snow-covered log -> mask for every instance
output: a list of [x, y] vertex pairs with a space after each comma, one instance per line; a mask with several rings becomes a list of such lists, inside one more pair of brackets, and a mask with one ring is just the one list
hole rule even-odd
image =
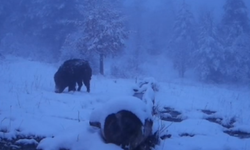
[[101, 129], [102, 136], [107, 143], [112, 143], [123, 146], [121, 147], [128, 150], [133, 150], [139, 147], [148, 137], [152, 135], [152, 129], [153, 123], [152, 119], [151, 110], [144, 102], [139, 99], [135, 97], [123, 97], [121, 98], [116, 98], [108, 102], [103, 106], [95, 110], [92, 114], [90, 120], [90, 125], [95, 126]]

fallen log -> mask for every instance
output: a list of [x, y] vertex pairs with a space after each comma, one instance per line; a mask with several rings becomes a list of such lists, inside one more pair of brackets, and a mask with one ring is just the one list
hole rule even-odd
[[109, 143], [113, 143], [118, 145], [127, 150], [139, 150], [147, 145], [152, 146], [146, 142], [149, 138], [151, 143], [153, 135], [152, 130], [153, 124], [151, 110], [144, 102], [137, 98], [133, 97], [122, 97], [124, 98], [119, 98], [112, 100], [105, 105], [98, 109], [94, 111], [91, 117], [89, 124], [96, 127], [100, 128], [102, 136], [105, 142]]

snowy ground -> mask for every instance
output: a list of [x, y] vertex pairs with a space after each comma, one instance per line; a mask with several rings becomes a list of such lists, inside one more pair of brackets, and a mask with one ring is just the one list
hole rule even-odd
[[[75, 92], [58, 94], [54, 93], [54, 87], [53, 76], [58, 66], [49, 64], [26, 60], [14, 57], [8, 57], [4, 60], [0, 61], [0, 81], [1, 85], [0, 90], [0, 138], [14, 138], [18, 135], [34, 135], [42, 137], [46, 137], [38, 144], [38, 148], [49, 150], [56, 150], [60, 148], [64, 148], [72, 150], [83, 150], [81, 149], [95, 150], [99, 149], [106, 150], [118, 150], [122, 148], [112, 144], [105, 144], [99, 135], [99, 130], [89, 126], [89, 119], [92, 112], [95, 108], [103, 106], [112, 98], [133, 95], [134, 80], [117, 79], [107, 78], [99, 76], [93, 76], [91, 83], [91, 92], [87, 93], [84, 86], [81, 92]], [[156, 102], [158, 107], [162, 112], [162, 118], [167, 118], [172, 115], [164, 112], [174, 109], [178, 113], [174, 116], [179, 121], [154, 121], [157, 125], [168, 129], [162, 131], [162, 135], [171, 133], [171, 137], [161, 141], [160, 145], [155, 148], [158, 150], [250, 150], [250, 137], [246, 132], [250, 133], [250, 90], [247, 88], [240, 88], [232, 87], [228, 88], [187, 82], [159, 82], [159, 90], [156, 94]], [[239, 137], [227, 135], [224, 131], [241, 131], [244, 136]], [[35, 143], [38, 141], [24, 139], [16, 142], [18, 143]]]

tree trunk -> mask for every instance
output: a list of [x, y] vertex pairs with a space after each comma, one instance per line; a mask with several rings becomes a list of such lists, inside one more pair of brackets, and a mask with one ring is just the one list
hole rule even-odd
[[99, 65], [100, 69], [101, 70], [99, 70], [101, 75], [104, 75], [104, 54], [100, 54], [99, 63], [100, 61], [100, 67]]
[[179, 63], [178, 61], [177, 68], [177, 69], [179, 73], [179, 77], [184, 78], [184, 76], [186, 69], [185, 62], [182, 60], [181, 59]]
[[179, 69], [179, 77], [184, 78], [184, 69], [182, 65], [181, 65]]

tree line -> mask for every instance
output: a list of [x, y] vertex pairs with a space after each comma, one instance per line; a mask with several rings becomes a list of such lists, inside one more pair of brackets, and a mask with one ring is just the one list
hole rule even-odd
[[148, 10], [145, 4], [151, 0], [139, 0], [131, 1], [128, 6], [121, 0], [34, 0], [30, 1], [22, 0], [1, 0], [0, 5], [0, 43], [1, 53], [8, 53], [20, 55], [30, 55], [33, 57], [56, 60], [77, 57], [81, 57], [95, 61], [96, 67], [99, 73], [104, 74], [104, 61], [106, 57], [125, 56], [125, 55], [130, 57], [125, 61], [134, 72], [139, 71], [140, 63], [146, 58], [163, 55], [168, 59], [172, 61], [173, 65], [181, 78], [185, 77], [185, 73], [192, 68], [198, 75], [200, 80], [219, 83], [224, 82], [245, 82], [250, 80], [250, 28], [248, 10], [244, 0], [226, 0], [223, 8], [223, 14], [219, 21], [215, 20], [215, 14], [209, 10], [200, 11], [198, 15], [193, 12], [184, 0], [173, 8], [174, 0], [161, 0], [162, 5], [156, 10]]
[[197, 21], [194, 18], [192, 13], [189, 9], [185, 2], [183, 2], [177, 13], [177, 15], [173, 29], [173, 36], [170, 42], [170, 52], [173, 57], [173, 62], [181, 77], [183, 77], [186, 70], [193, 67], [199, 75], [200, 79], [206, 81], [213, 81], [218, 83], [223, 82], [240, 82], [249, 81], [250, 77], [250, 27], [248, 13], [248, 9], [243, 0], [227, 0], [223, 8], [224, 12], [220, 21], [216, 24], [212, 11], [207, 11], [201, 12]]

